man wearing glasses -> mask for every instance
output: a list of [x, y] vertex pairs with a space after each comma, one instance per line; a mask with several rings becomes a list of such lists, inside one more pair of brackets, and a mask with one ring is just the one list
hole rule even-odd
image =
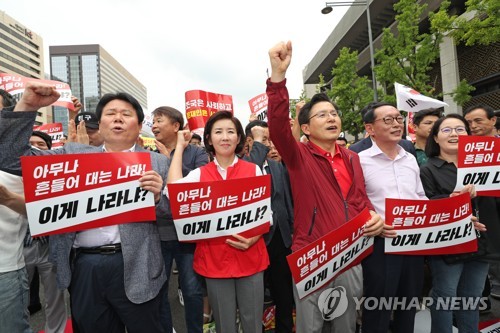
[[[373, 139], [373, 146], [359, 153], [360, 160], [364, 176], [367, 194], [376, 212], [385, 219], [385, 198], [408, 199], [427, 199], [420, 178], [420, 171], [415, 157], [406, 151], [399, 145], [403, 132], [404, 117], [400, 113], [393, 105], [386, 103], [376, 103], [366, 108], [363, 118], [366, 130]], [[372, 254], [363, 260], [364, 296], [377, 298], [384, 297], [397, 297], [400, 309], [394, 311], [394, 320], [390, 332], [397, 333], [413, 332], [416, 307], [409, 306], [411, 300], [421, 295], [423, 282], [424, 260], [422, 256], [394, 255], [384, 253], [384, 239], [376, 238], [374, 242], [374, 249]], [[388, 309], [374, 309], [364, 307], [362, 317], [362, 333], [388, 332], [392, 311]]]
[[[371, 147], [374, 139], [372, 136], [369, 136], [356, 143], [349, 146], [349, 149], [357, 153], [358, 153]], [[403, 147], [405, 150], [413, 155], [417, 158], [417, 154], [414, 145], [408, 140], [400, 138], [399, 145]], [[385, 105], [391, 105], [383, 102], [372, 102], [360, 111], [362, 116], [370, 109], [373, 109], [373, 107]]]
[[[490, 261], [489, 276], [489, 281], [486, 281], [484, 296], [488, 295], [489, 284], [491, 284], [490, 296], [496, 299], [500, 299], [500, 266], [498, 253], [500, 252], [500, 243], [497, 241], [500, 234], [500, 227], [499, 223], [493, 223], [487, 226], [488, 230], [488, 245], [488, 250], [489, 254], [487, 259]], [[469, 125], [473, 136], [494, 136], [498, 137], [495, 126], [497, 119], [495, 112], [489, 105], [479, 104], [470, 107], [465, 110], [463, 114]], [[480, 196], [476, 200], [482, 221], [500, 221], [500, 198], [488, 196]]]
[[[270, 49], [269, 54], [272, 70], [271, 76], [267, 82], [268, 110], [269, 129], [271, 138], [289, 171], [294, 205], [294, 225], [292, 245], [292, 251], [298, 250], [344, 224], [354, 217], [366, 207], [373, 209], [365, 192], [363, 175], [357, 154], [336, 145], [336, 141], [341, 131], [341, 121], [336, 107], [325, 94], [315, 94], [310, 101], [304, 105], [299, 115], [298, 120], [302, 131], [310, 140], [306, 143], [300, 143], [295, 140], [289, 125], [289, 100], [285, 76], [291, 60], [292, 50], [291, 42], [281, 42]], [[294, 287], [296, 307], [296, 332], [322, 332], [324, 322], [318, 302], [321, 293], [327, 288], [341, 286], [345, 288], [347, 298], [360, 297], [362, 292], [361, 267], [357, 265], [337, 277], [323, 288], [299, 300]], [[350, 301], [345, 313], [332, 321], [330, 331], [352, 333], [356, 331], [356, 314], [354, 302]], [[379, 215], [372, 212], [372, 216], [365, 226], [365, 236], [374, 236], [383, 233], [384, 224]]]

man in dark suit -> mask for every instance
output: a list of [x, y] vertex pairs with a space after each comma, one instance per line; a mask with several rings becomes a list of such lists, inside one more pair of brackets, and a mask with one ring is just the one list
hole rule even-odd
[[[62, 289], [69, 287], [72, 299], [71, 306], [75, 329], [79, 332], [126, 332], [165, 332], [160, 323], [160, 300], [159, 293], [166, 280], [166, 275], [161, 253], [159, 233], [155, 221], [140, 223], [129, 223], [50, 236], [50, 258], [57, 266], [57, 285]], [[19, 157], [26, 155], [48, 155], [74, 153], [133, 152], [147, 152], [135, 144], [140, 132], [144, 116], [142, 108], [136, 99], [127, 93], [107, 94], [102, 97], [97, 106], [96, 113], [99, 120], [99, 130], [104, 138], [104, 145], [96, 147], [74, 143], [69, 143], [59, 150], [45, 151], [31, 149], [28, 142], [38, 109], [51, 104], [60, 97], [54, 86], [40, 83], [28, 83], [21, 99], [17, 104], [13, 112], [2, 110], [0, 116], [0, 165], [9, 169], [20, 169]], [[153, 170], [146, 171], [139, 180], [141, 188], [150, 191], [154, 194], [157, 215], [166, 214], [168, 207], [161, 194], [168, 170], [168, 161], [166, 157], [156, 153], [150, 153]]]
[[[349, 146], [349, 150], [359, 153], [371, 147], [374, 139], [370, 136], [363, 139], [356, 143]], [[362, 116], [362, 117], [371, 110], [374, 110], [379, 107], [388, 105], [393, 106], [392, 104], [384, 102], [372, 102], [360, 111]], [[411, 141], [405, 139], [401, 139], [398, 144], [405, 150], [413, 155], [417, 158], [415, 149]]]
[[275, 333], [292, 332], [293, 328], [292, 312], [293, 308], [293, 284], [290, 270], [285, 257], [291, 253], [293, 218], [293, 209], [288, 174], [283, 164], [272, 159], [266, 158], [271, 146], [267, 122], [255, 120], [246, 125], [245, 132], [249, 149], [249, 154], [246, 159], [260, 166], [264, 174], [270, 174], [272, 180], [271, 193], [272, 225], [269, 232], [264, 235], [270, 260], [270, 265], [265, 273], [268, 280], [272, 297], [276, 306], [276, 321]]

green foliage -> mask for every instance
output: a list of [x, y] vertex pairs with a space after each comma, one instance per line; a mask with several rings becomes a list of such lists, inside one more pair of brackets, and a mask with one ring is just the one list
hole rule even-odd
[[[429, 13], [430, 33], [420, 33], [418, 27], [422, 15], [428, 5], [411, 0], [400, 0], [393, 6], [396, 12], [397, 34], [393, 33], [389, 28], [384, 29], [382, 40], [382, 48], [375, 54], [378, 64], [375, 68], [378, 81], [385, 87], [383, 98], [389, 102], [395, 102], [393, 83], [397, 82], [409, 86], [430, 97], [437, 98], [442, 97], [434, 90], [435, 79], [428, 74], [439, 57], [439, 45], [445, 35], [450, 34], [457, 40], [483, 42], [499, 40], [500, 28], [498, 11], [499, 13], [500, 0], [467, 0], [467, 11], [477, 10], [480, 15], [468, 22], [448, 13], [450, 1], [446, 0], [442, 2], [438, 11]], [[462, 79], [456, 90], [451, 93], [455, 102], [460, 105], [471, 99], [469, 93], [475, 89]], [[490, 28], [490, 32], [481, 31], [481, 27], [486, 29]], [[488, 34], [490, 39], [482, 38]], [[493, 25], [497, 29], [491, 29]], [[496, 15], [492, 14], [496, 11]]]
[[[396, 12], [397, 34], [395, 34], [388, 28], [384, 28], [382, 39], [382, 48], [376, 52], [375, 57], [379, 64], [375, 68], [378, 81], [383, 83], [386, 88], [385, 92], [388, 96], [393, 90], [394, 81], [415, 89], [428, 96], [436, 97], [429, 73], [439, 56], [439, 45], [442, 39], [442, 34], [439, 30], [438, 32], [432, 24], [430, 33], [419, 33], [419, 26], [420, 18], [428, 4], [419, 4], [419, 2], [412, 0], [400, 0], [393, 6]], [[438, 13], [445, 12], [448, 4], [445, 0]]]
[[469, 85], [465, 79], [463, 79], [459, 84], [455, 90], [453, 92], [453, 97], [454, 101], [459, 105], [462, 105], [467, 102], [471, 99], [470, 93], [475, 90], [475, 87]]
[[466, 3], [466, 12], [476, 11], [474, 16], [471, 20], [467, 20], [464, 18], [456, 18], [454, 22], [454, 29], [452, 30], [452, 34], [455, 39], [460, 42], [464, 42], [467, 46], [478, 45], [488, 45], [495, 42], [500, 41], [500, 0], [468, 0]]
[[340, 54], [335, 62], [335, 66], [332, 70], [333, 80], [332, 89], [327, 92], [330, 98], [338, 105], [342, 121], [342, 129], [352, 135], [358, 140], [358, 135], [363, 132], [364, 126], [361, 117], [360, 110], [368, 104], [373, 101], [373, 89], [370, 88], [372, 82], [365, 77], [359, 77], [356, 71], [358, 60], [358, 51], [351, 52], [347, 47], [340, 50]]

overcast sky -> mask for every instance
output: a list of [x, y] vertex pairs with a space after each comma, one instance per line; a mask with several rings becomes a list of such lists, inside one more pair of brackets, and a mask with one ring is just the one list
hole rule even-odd
[[27, 0], [2, 1], [1, 10], [43, 38], [46, 58], [45, 63], [48, 72], [48, 46], [56, 45], [99, 44], [106, 50], [148, 89], [148, 110], [164, 105], [172, 106], [184, 113], [184, 91], [198, 89], [212, 92], [232, 95], [236, 115], [246, 124], [249, 114], [248, 100], [265, 91], [266, 70], [269, 66], [268, 49], [281, 40], [291, 40], [294, 48], [292, 63], [287, 76], [290, 98], [298, 98], [302, 90], [302, 71], [322, 45], [347, 8], [337, 8], [327, 16], [320, 13], [326, 2], [318, 0], [287, 1], [259, 0], [244, 2], [225, 0], [202, 1], [104, 0], [60, 0], [39, 1]]

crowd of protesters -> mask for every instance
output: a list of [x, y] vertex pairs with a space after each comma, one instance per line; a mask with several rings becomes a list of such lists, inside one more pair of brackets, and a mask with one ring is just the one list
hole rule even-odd
[[[454, 191], [457, 175], [458, 137], [462, 135], [498, 136], [500, 118], [487, 105], [476, 105], [459, 114], [442, 115], [439, 110], [429, 109], [417, 112], [414, 117], [415, 143], [404, 139], [404, 117], [395, 106], [384, 102], [370, 103], [361, 112], [368, 137], [350, 146], [342, 135], [342, 119], [337, 106], [326, 94], [318, 93], [309, 101], [296, 104], [297, 118], [290, 122], [286, 73], [292, 58], [292, 44], [281, 42], [270, 49], [271, 76], [267, 80], [268, 122], [252, 119], [245, 129], [231, 112], [217, 111], [206, 122], [203, 137], [185, 130], [183, 114], [170, 106], [160, 106], [152, 112], [156, 151], [150, 151], [141, 146], [139, 136], [144, 118], [142, 107], [135, 97], [125, 92], [103, 95], [95, 110], [80, 111], [82, 106], [76, 98], [68, 127], [68, 140], [61, 149], [52, 149], [50, 135], [32, 130], [37, 110], [56, 101], [60, 95], [52, 85], [29, 83], [17, 104], [4, 90], [0, 94], [0, 332], [29, 332], [29, 287], [37, 267], [45, 293], [46, 332], [64, 332], [67, 317], [63, 291], [69, 290], [73, 332], [173, 332], [172, 316], [168, 293], [174, 259], [176, 263], [188, 332], [203, 332], [203, 324], [215, 319], [216, 332], [261, 332], [266, 288], [275, 304], [275, 332], [414, 332], [416, 310], [356, 309], [356, 303], [350, 301], [343, 316], [327, 321], [318, 302], [325, 288], [344, 287], [348, 299], [365, 297], [478, 297], [485, 295], [500, 299], [500, 197], [476, 196], [475, 187], [468, 185], [459, 193]], [[103, 153], [109, 152], [149, 152], [153, 170], [146, 171], [139, 180], [140, 187], [154, 194], [156, 219], [147, 222], [127, 223], [42, 237], [31, 237], [27, 221], [20, 156]], [[194, 243], [179, 242], [174, 225], [167, 188], [170, 184], [229, 180], [271, 174], [271, 227], [268, 233], [258, 236], [243, 232], [224, 239], [208, 239]], [[456, 195], [469, 192], [475, 211], [482, 216], [472, 222], [479, 236], [478, 253], [449, 256], [392, 255], [384, 253], [384, 238], [394, 238], [398, 234], [391, 225], [385, 223], [385, 198], [432, 200]], [[373, 252], [359, 264], [343, 272], [319, 290], [300, 298], [285, 257], [347, 223], [365, 208], [371, 213], [364, 227], [364, 236], [374, 238]], [[431, 307], [431, 332], [451, 332], [454, 324], [460, 332], [478, 332], [479, 308], [452, 311]]]

